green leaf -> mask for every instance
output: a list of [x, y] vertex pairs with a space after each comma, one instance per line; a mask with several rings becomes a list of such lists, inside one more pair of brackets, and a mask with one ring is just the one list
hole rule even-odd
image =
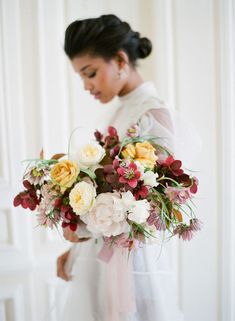
[[81, 173], [82, 172], [86, 174], [92, 179], [94, 180], [96, 177], [95, 173], [89, 169], [81, 169]]

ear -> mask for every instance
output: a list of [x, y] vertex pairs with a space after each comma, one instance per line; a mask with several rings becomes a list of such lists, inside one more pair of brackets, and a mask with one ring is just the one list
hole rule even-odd
[[118, 66], [121, 69], [123, 69], [126, 64], [129, 65], [129, 60], [128, 56], [125, 51], [121, 50], [119, 51], [118, 51], [115, 57], [116, 62], [117, 60]]

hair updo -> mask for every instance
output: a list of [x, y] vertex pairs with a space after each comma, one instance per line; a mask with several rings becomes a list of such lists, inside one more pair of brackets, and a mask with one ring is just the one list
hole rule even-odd
[[128, 23], [120, 20], [117, 16], [110, 14], [108, 15], [102, 15], [97, 18], [92, 18], [81, 20], [77, 20], [71, 23], [67, 28], [65, 34], [65, 39], [64, 48], [65, 52], [70, 59], [85, 54], [89, 54], [92, 56], [98, 56], [108, 61], [116, 55], [119, 50], [125, 51], [129, 58], [129, 61], [132, 66], [136, 66], [137, 59], [149, 56], [152, 50], [152, 44], [150, 40], [144, 37], [142, 38], [138, 32], [133, 31]]

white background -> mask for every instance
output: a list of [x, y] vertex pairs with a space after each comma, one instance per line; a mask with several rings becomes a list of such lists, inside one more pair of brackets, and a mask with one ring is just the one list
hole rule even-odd
[[133, 28], [153, 41], [154, 49], [153, 54], [140, 64], [140, 71], [146, 80], [154, 80], [160, 96], [185, 115], [194, 123], [203, 141], [203, 150], [190, 166], [199, 172], [200, 192], [196, 201], [198, 217], [204, 221], [204, 229], [189, 243], [175, 242], [172, 263], [178, 282], [179, 302], [185, 314], [185, 321], [235, 321], [234, 282], [235, 261], [234, 256], [234, 202], [232, 198], [234, 191], [234, 153], [235, 139], [234, 135], [235, 119], [234, 111], [235, 39], [235, 5], [233, 0], [121, 0], [117, 1], [105, 0], [94, 1], [68, 0], [0, 0], [0, 321], [41, 321], [49, 305], [53, 303], [56, 257], [70, 245], [56, 234], [52, 235], [41, 228], [34, 228], [37, 224], [32, 215], [12, 206], [12, 197], [21, 189], [20, 180], [24, 168], [19, 161], [24, 159], [37, 157], [43, 146], [47, 158], [55, 152], [66, 152], [69, 135], [74, 127], [81, 126], [91, 129], [98, 128], [102, 129], [115, 109], [116, 103], [101, 105], [85, 92], [80, 81], [73, 71], [63, 51], [63, 39], [66, 26], [75, 19], [96, 16], [105, 13], [114, 13], [130, 23]]

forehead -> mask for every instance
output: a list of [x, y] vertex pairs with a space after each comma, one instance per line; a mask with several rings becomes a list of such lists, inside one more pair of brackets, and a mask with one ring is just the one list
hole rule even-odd
[[74, 58], [73, 58], [71, 62], [76, 73], [77, 72], [81, 72], [89, 67], [98, 67], [107, 63], [103, 58], [99, 57], [95, 57], [88, 55], [84, 55], [82, 56], [78, 56]]

